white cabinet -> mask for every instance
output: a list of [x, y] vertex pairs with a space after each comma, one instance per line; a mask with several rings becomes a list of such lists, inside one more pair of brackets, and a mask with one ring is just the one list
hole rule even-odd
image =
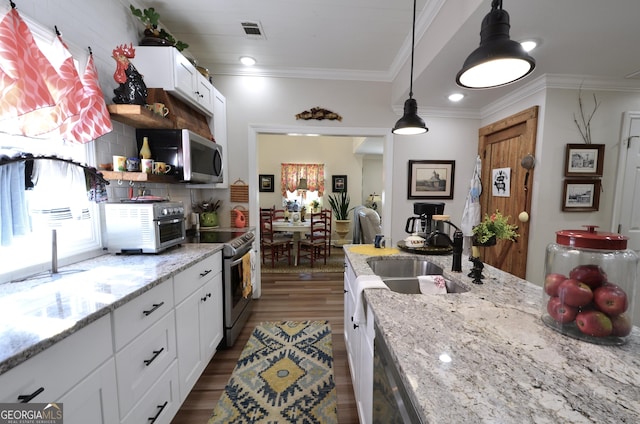
[[355, 313], [356, 297], [355, 281], [356, 276], [349, 261], [345, 259], [344, 287], [345, 293], [344, 317], [345, 333], [345, 341], [359, 418], [361, 423], [367, 424], [372, 422], [373, 382], [373, 355], [375, 331], [374, 326], [374, 318], [372, 313], [367, 307], [366, 320], [355, 325], [352, 319]]
[[[112, 357], [113, 353], [111, 331], [110, 317], [106, 315], [0, 376], [0, 403], [11, 403], [20, 402], [20, 396], [35, 395], [30, 402], [42, 403], [65, 402], [64, 414], [65, 422], [74, 423], [99, 423], [99, 420], [84, 418], [91, 417], [97, 410], [102, 410], [105, 422], [113, 423], [118, 421], [118, 406], [116, 393], [117, 389]], [[96, 411], [89, 410], [96, 407]]]
[[227, 188], [229, 184], [228, 159], [227, 119], [226, 108], [226, 98], [217, 89], [213, 88], [213, 106], [214, 110], [213, 121], [213, 133], [215, 141], [223, 148], [223, 183], [216, 185], [220, 188]]
[[174, 47], [148, 46], [137, 46], [132, 62], [136, 68], [143, 76], [147, 88], [161, 88], [173, 94], [208, 116], [213, 115], [213, 86], [196, 68], [187, 58]]
[[167, 280], [113, 311], [114, 332], [113, 337], [116, 350], [115, 358], [120, 416], [123, 420], [170, 366], [176, 361], [176, 336], [173, 291], [173, 280]]
[[119, 422], [119, 414], [114, 359], [109, 359], [108, 361], [78, 384], [71, 390], [64, 395], [60, 400], [64, 405], [64, 420], [65, 424], [110, 424]]
[[180, 399], [184, 401], [215, 352], [217, 347], [223, 336], [222, 273], [222, 252], [217, 253], [203, 261], [181, 272], [174, 277], [174, 288], [176, 307], [177, 354], [180, 385]]

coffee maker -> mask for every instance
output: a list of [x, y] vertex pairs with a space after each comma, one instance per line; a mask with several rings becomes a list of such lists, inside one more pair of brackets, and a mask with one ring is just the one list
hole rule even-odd
[[414, 205], [414, 216], [407, 219], [405, 230], [408, 234], [417, 234], [418, 236], [425, 237], [437, 230], [443, 232], [443, 226], [442, 221], [436, 221], [432, 220], [433, 215], [442, 215], [444, 212], [445, 203], [438, 203], [416, 202]]

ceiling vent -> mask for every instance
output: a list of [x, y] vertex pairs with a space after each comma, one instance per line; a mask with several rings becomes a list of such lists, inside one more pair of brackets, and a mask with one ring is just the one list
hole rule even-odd
[[259, 22], [242, 22], [241, 25], [246, 36], [251, 39], [265, 39], [263, 30]]

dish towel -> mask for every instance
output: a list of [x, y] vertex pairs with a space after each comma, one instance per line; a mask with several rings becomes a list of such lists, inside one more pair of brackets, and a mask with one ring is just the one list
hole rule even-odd
[[243, 298], [248, 298], [252, 291], [252, 274], [251, 255], [251, 251], [242, 257], [243, 275], [242, 290], [242, 294]]
[[420, 290], [421, 294], [447, 294], [446, 284], [446, 280], [442, 276], [438, 275], [423, 275], [417, 277], [419, 282]]
[[389, 290], [388, 286], [383, 282], [379, 276], [373, 275], [364, 275], [357, 277], [355, 281], [356, 299], [355, 309], [353, 319], [354, 324], [360, 324], [365, 321], [366, 317], [364, 306], [364, 300], [363, 293], [364, 289], [373, 289], [373, 288]]

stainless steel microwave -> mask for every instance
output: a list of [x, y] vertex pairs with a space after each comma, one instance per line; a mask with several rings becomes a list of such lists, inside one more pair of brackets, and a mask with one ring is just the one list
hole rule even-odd
[[164, 162], [172, 166], [169, 175], [175, 175], [181, 182], [200, 183], [223, 183], [223, 151], [222, 146], [187, 129], [136, 129], [137, 148], [140, 150], [144, 137], [148, 137], [153, 160]]

